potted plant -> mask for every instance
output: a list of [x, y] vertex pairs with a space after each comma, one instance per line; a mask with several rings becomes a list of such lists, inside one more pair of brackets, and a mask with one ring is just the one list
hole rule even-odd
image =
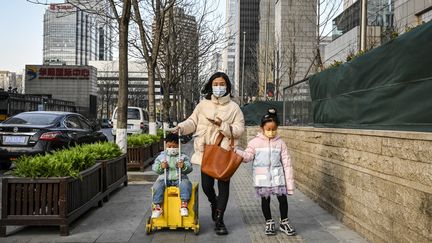
[[84, 153], [88, 153], [93, 154], [102, 165], [103, 170], [104, 174], [103, 179], [103, 183], [104, 201], [108, 201], [109, 195], [110, 193], [121, 185], [127, 186], [127, 154], [123, 154], [118, 146], [114, 143], [98, 143], [82, 147]]
[[147, 134], [141, 134], [137, 135], [128, 136], [127, 143], [128, 143], [127, 154], [127, 168], [130, 169], [138, 168], [142, 171], [146, 165], [150, 163], [152, 157], [151, 144], [153, 143], [153, 139]]
[[6, 225], [60, 225], [60, 235], [69, 235], [69, 224], [83, 214], [92, 207], [104, 205], [102, 200], [105, 194], [104, 189], [104, 181], [109, 172], [104, 171], [103, 163], [97, 161], [114, 159], [122, 155], [116, 144], [104, 143], [78, 146], [44, 155], [37, 155], [33, 157], [21, 157], [16, 162], [16, 168], [13, 176], [2, 178], [2, 213], [0, 223], [0, 236], [6, 236]]
[[156, 157], [159, 153], [160, 152], [160, 148], [159, 144], [160, 140], [163, 140], [157, 135], [147, 135], [150, 136], [151, 141], [152, 141], [151, 145], [152, 157]]

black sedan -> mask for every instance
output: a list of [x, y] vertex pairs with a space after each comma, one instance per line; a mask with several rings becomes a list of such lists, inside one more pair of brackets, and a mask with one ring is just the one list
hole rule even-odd
[[36, 112], [24, 112], [11, 117], [2, 123], [0, 123], [0, 169], [8, 169], [14, 160], [23, 155], [30, 155], [41, 154], [46, 152], [80, 144], [92, 143], [100, 141], [107, 141], [106, 137], [101, 131], [99, 126], [93, 124], [87, 119], [80, 114], [67, 112], [47, 112], [40, 111]]

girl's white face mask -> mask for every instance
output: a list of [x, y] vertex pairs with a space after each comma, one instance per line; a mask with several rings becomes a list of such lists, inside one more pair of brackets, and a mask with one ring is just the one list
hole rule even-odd
[[166, 151], [167, 155], [171, 156], [175, 156], [178, 155], [179, 151], [179, 149], [177, 148], [167, 148]]
[[223, 96], [224, 94], [225, 96], [226, 90], [226, 86], [212, 86], [212, 91], [214, 96], [219, 98]]

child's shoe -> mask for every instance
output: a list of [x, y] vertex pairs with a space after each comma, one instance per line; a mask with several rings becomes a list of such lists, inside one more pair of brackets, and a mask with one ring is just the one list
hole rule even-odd
[[294, 228], [290, 223], [288, 218], [281, 220], [280, 223], [280, 230], [289, 236], [295, 235], [296, 233], [295, 229]]
[[152, 212], [151, 218], [159, 218], [162, 214], [163, 211], [162, 210], [161, 206], [158, 204], [157, 203], [154, 207], [154, 208]]
[[268, 235], [275, 235], [275, 221], [272, 219], [266, 221], [265, 234]]
[[183, 217], [187, 217], [188, 215], [188, 202], [182, 202], [181, 205], [180, 211], [180, 215]]

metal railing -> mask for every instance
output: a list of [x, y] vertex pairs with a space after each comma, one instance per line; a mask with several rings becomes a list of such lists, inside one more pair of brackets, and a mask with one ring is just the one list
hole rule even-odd
[[310, 126], [313, 124], [312, 107], [312, 103], [310, 95], [309, 84], [309, 79], [307, 78], [300, 81], [294, 83], [288, 86], [283, 89], [283, 125], [288, 126]]

